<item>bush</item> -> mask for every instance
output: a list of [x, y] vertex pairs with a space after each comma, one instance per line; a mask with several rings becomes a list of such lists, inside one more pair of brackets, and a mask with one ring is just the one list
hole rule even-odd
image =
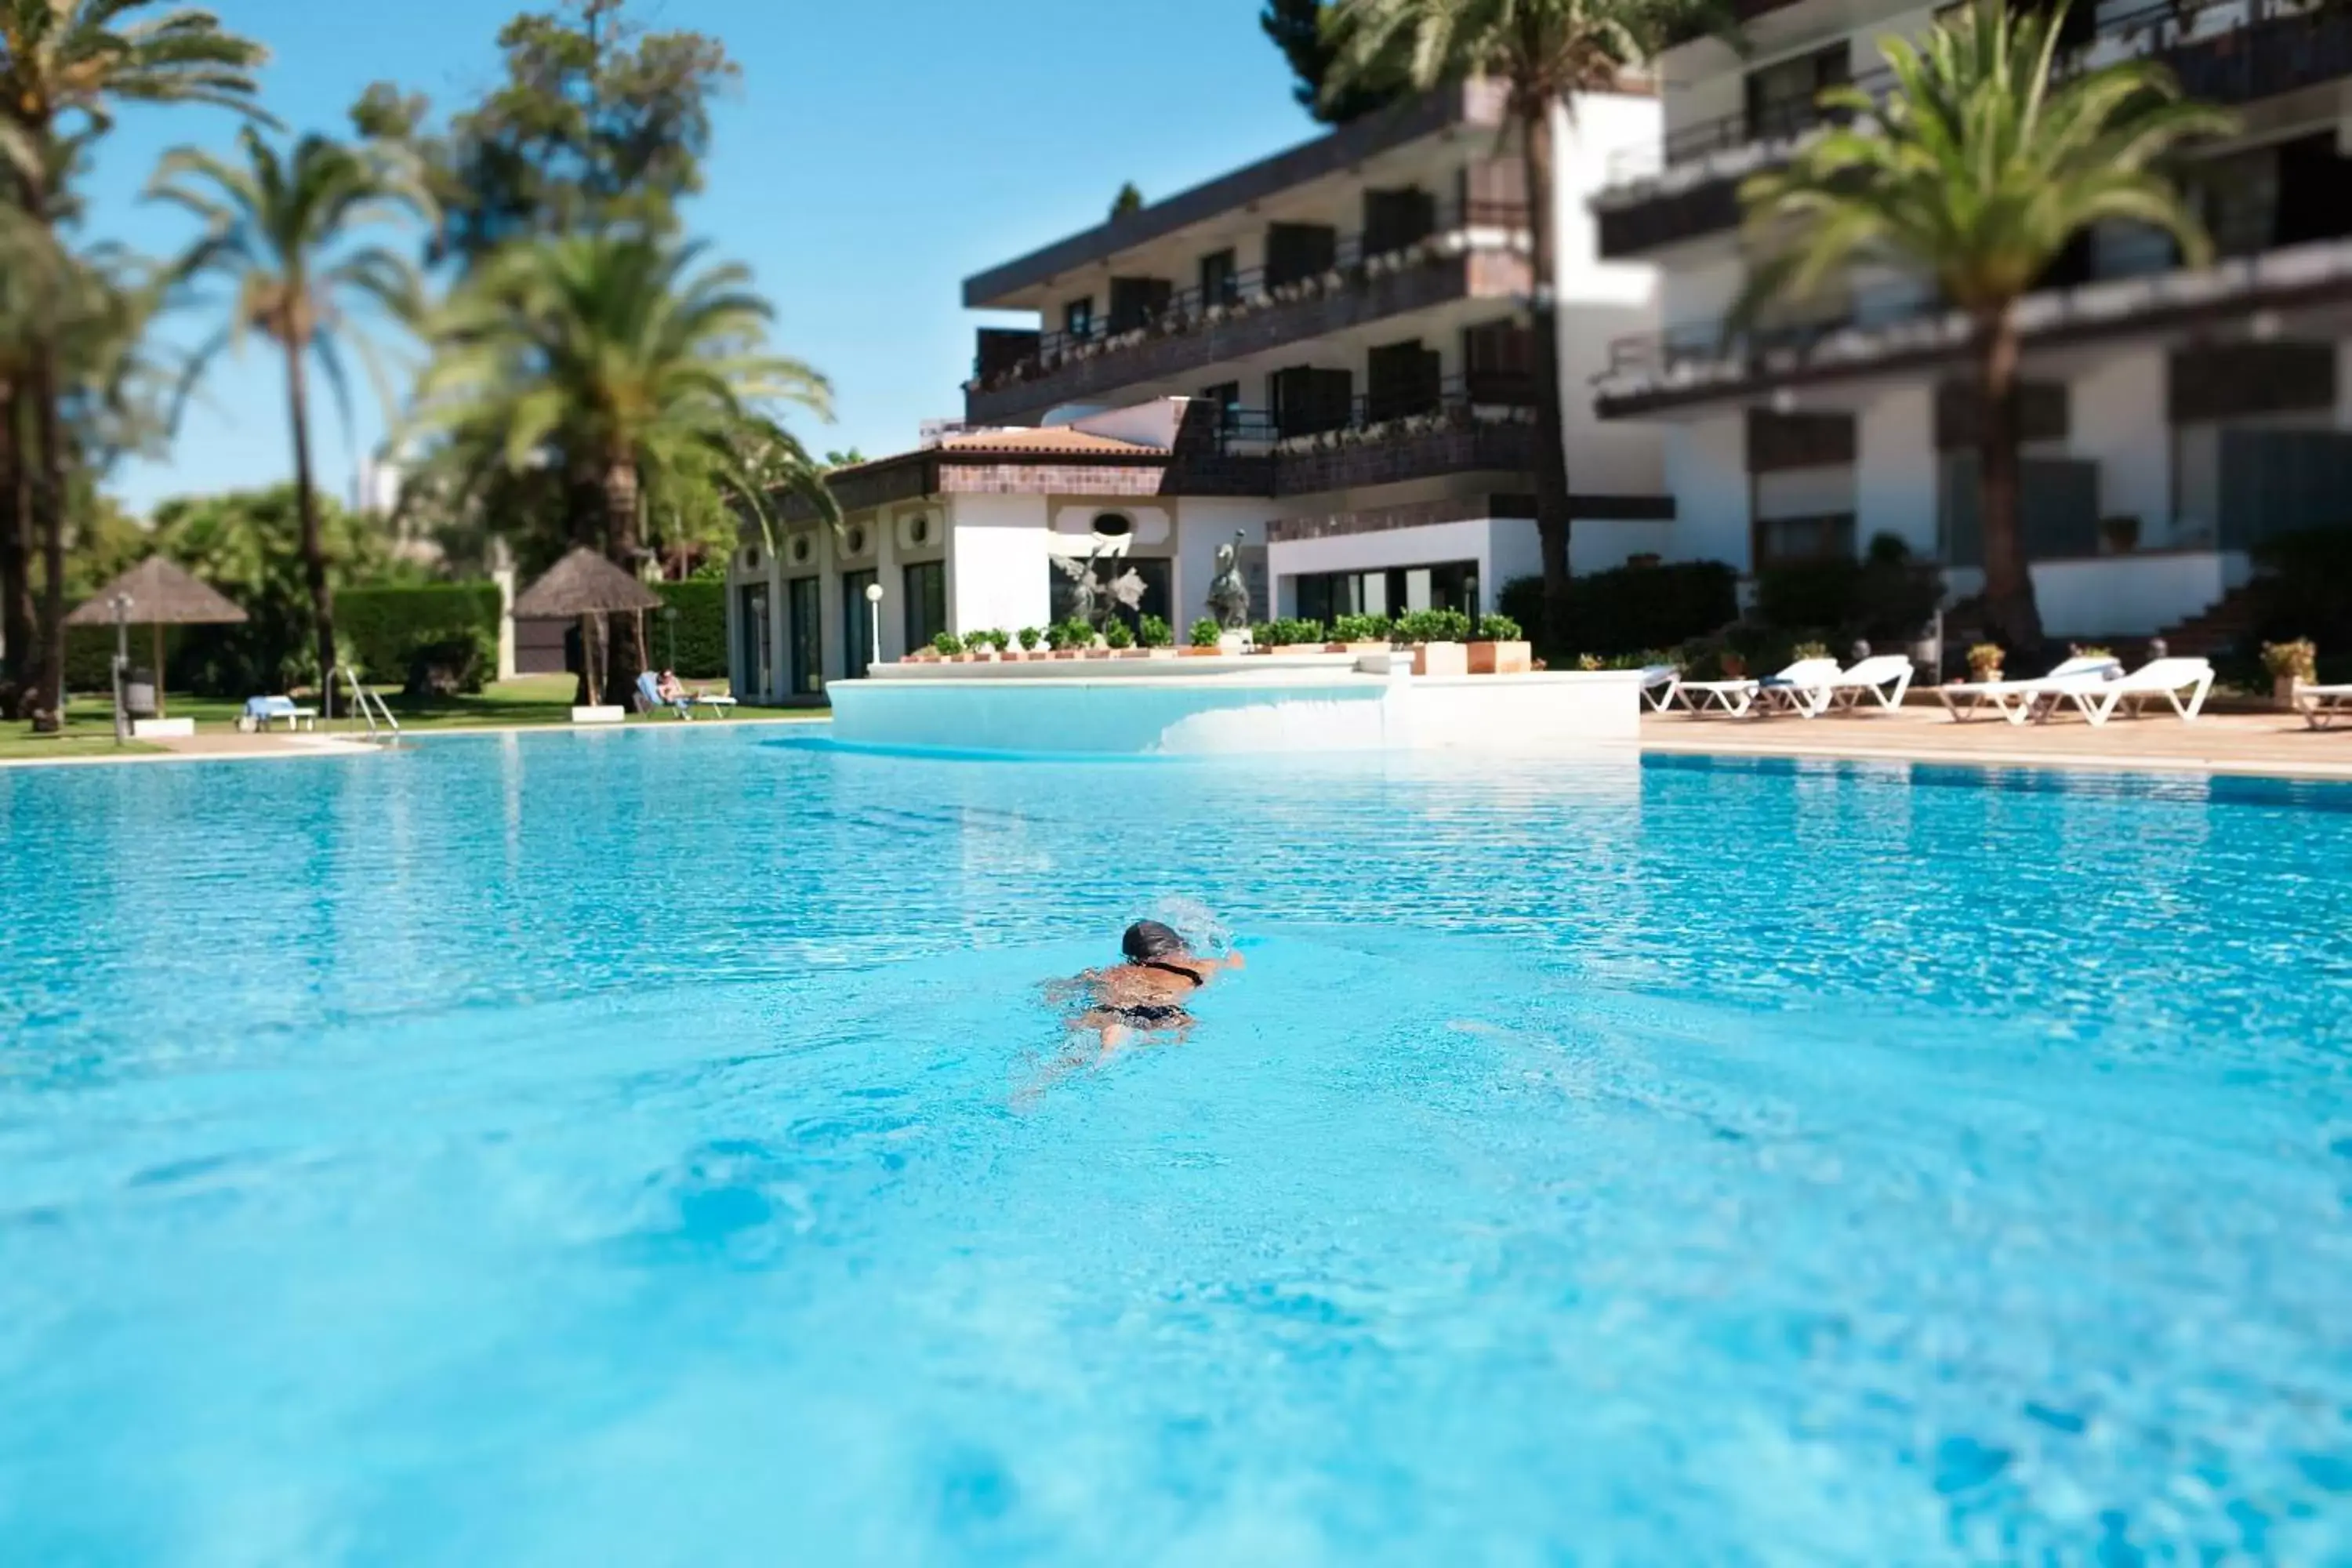
[[1207, 616], [1195, 619], [1189, 629], [1189, 643], [1195, 648], [1213, 648], [1219, 646], [1222, 635], [1221, 628], [1216, 621]]
[[1048, 647], [1056, 650], [1086, 649], [1094, 647], [1097, 633], [1091, 624], [1078, 617], [1071, 617], [1050, 627], [1046, 634]]
[[1393, 632], [1396, 641], [1404, 644], [1465, 641], [1472, 629], [1470, 616], [1460, 611], [1433, 609], [1408, 613], [1395, 620]]
[[1025, 651], [1034, 651], [1046, 637], [1046, 633], [1035, 626], [1024, 626], [1017, 635], [1019, 645]]
[[1134, 634], [1124, 620], [1113, 618], [1105, 629], [1104, 639], [1108, 647], [1114, 649], [1125, 649], [1132, 647], [1135, 643]]
[[[669, 607], [679, 611], [674, 624], [656, 614], [646, 616], [647, 634], [655, 641], [648, 650], [648, 659], [658, 667], [671, 668], [683, 679], [706, 680], [725, 678], [729, 673], [726, 620], [726, 586], [723, 581], [698, 579], [654, 585]], [[675, 654], [673, 658], [670, 637], [675, 631]]]
[[1893, 536], [1882, 534], [1873, 539], [1866, 560], [1832, 560], [1792, 564], [1768, 570], [1758, 576], [1757, 618], [1762, 625], [1786, 633], [1826, 632], [1841, 642], [1857, 637], [1877, 644], [1906, 644], [1916, 639], [1933, 616], [1942, 594], [1937, 574], [1913, 562], [1907, 546]]
[[1162, 617], [1153, 615], [1144, 615], [1139, 622], [1138, 637], [1142, 647], [1153, 648], [1172, 647], [1173, 633], [1170, 624]]
[[1006, 630], [1000, 628], [992, 628], [982, 635], [991, 649], [1001, 654], [1008, 650], [1013, 641], [1012, 635]]
[[1257, 641], [1273, 647], [1295, 647], [1321, 644], [1325, 639], [1325, 629], [1321, 622], [1282, 616], [1257, 628]]
[[[1605, 656], [1674, 646], [1717, 631], [1738, 616], [1737, 572], [1721, 562], [1694, 562], [1646, 566], [1628, 566], [1580, 576], [1571, 581], [1569, 615], [1578, 647]], [[1507, 582], [1500, 595], [1500, 610], [1526, 628], [1544, 626], [1542, 579], [1531, 576]], [[1545, 647], [1546, 657], [1565, 660], [1569, 650]]]
[[[430, 666], [464, 671], [462, 690], [479, 691], [486, 674], [495, 669], [501, 606], [496, 585], [483, 583], [346, 589], [336, 595], [334, 608], [338, 639], [350, 661], [373, 683], [406, 682], [422, 668], [419, 655], [431, 651]], [[461, 644], [472, 647], [470, 659], [459, 651]]]
[[404, 697], [415, 702], [432, 701], [460, 694], [478, 693], [485, 684], [495, 658], [494, 646], [487, 654], [481, 637], [463, 636], [440, 642], [421, 645], [411, 651], [403, 686]]
[[944, 630], [936, 634], [931, 640], [931, 648], [943, 658], [957, 656], [964, 651], [963, 642], [954, 634]]
[[[988, 631], [983, 630], [973, 630], [963, 635], [955, 650], [973, 655], [990, 651], [992, 647]], [[953, 634], [943, 633], [940, 635], [954, 640]]]
[[1477, 635], [1482, 640], [1501, 642], [1523, 640], [1522, 627], [1517, 620], [1507, 615], [1491, 614], [1481, 618]]
[[1385, 615], [1344, 615], [1336, 617], [1332, 626], [1333, 640], [1353, 643], [1363, 642], [1386, 642], [1391, 637], [1391, 623]]

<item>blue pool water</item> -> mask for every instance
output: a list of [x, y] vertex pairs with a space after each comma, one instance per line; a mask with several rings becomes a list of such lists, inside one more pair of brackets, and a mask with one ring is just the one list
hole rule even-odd
[[[995, 764], [860, 755], [711, 725], [593, 736], [446, 740], [363, 761], [0, 773], [0, 1559], [11, 1563], [1800, 1563], [2352, 1562], [2352, 792], [2250, 783], [2151, 783], [1809, 765]], [[1249, 967], [1206, 995], [1190, 1040], [1070, 1069], [1038, 984], [1108, 957], [1124, 920], [1157, 910], [1228, 927]]]

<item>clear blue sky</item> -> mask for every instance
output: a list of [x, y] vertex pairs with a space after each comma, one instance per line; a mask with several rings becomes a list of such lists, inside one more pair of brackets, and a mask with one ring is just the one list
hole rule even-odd
[[[814, 447], [856, 446], [871, 457], [912, 444], [920, 418], [958, 416], [976, 318], [960, 307], [962, 277], [1100, 220], [1123, 179], [1155, 198], [1311, 135], [1314, 127], [1291, 100], [1286, 66], [1256, 28], [1257, 0], [642, 0], [634, 7], [651, 24], [719, 35], [744, 69], [740, 90], [720, 109], [708, 190], [689, 219], [720, 254], [750, 263], [780, 312], [777, 344], [831, 375], [837, 392], [837, 424], [799, 423]], [[410, 0], [383, 6], [331, 0], [213, 0], [227, 25], [270, 45], [266, 101], [290, 128], [347, 131], [346, 108], [369, 82], [388, 78], [446, 104], [496, 79], [495, 31], [521, 5], [510, 0]], [[279, 480], [291, 471], [278, 371], [256, 351], [216, 372], [205, 404], [192, 410], [169, 462], [126, 466], [113, 489], [139, 510], [167, 495]], [[136, 199], [157, 153], [177, 140], [226, 146], [235, 130], [226, 114], [193, 110], [129, 115], [101, 154], [89, 231], [159, 253], [185, 242], [187, 220]], [[314, 417], [321, 485], [348, 494], [356, 460], [323, 394]], [[372, 393], [354, 386], [362, 450], [382, 427]]]

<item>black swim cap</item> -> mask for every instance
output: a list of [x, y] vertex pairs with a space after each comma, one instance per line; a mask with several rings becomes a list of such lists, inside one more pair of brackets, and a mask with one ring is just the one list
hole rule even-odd
[[1139, 963], [1184, 954], [1188, 949], [1183, 938], [1171, 927], [1158, 921], [1145, 921], [1131, 925], [1125, 932], [1121, 950], [1128, 960]]

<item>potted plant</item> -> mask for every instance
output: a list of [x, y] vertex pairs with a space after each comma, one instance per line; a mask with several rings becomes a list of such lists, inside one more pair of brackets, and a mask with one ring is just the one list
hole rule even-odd
[[1089, 621], [1074, 616], [1066, 622], [1066, 637], [1082, 658], [1109, 658], [1109, 649], [1102, 637]]
[[1717, 657], [1723, 679], [1733, 680], [1744, 679], [1747, 676], [1748, 669], [1746, 655], [1727, 647]]
[[984, 630], [976, 630], [964, 635], [962, 641], [962, 651], [972, 662], [993, 661], [996, 652], [989, 633]]
[[1335, 617], [1332, 626], [1332, 640], [1326, 645], [1328, 651], [1356, 653], [1379, 650], [1390, 647], [1391, 623], [1387, 616], [1375, 615], [1344, 615]]
[[1196, 619], [1191, 626], [1188, 632], [1188, 645], [1181, 652], [1188, 657], [1209, 657], [1218, 655], [1220, 648], [1221, 628], [1215, 620], [1205, 616]]
[[1001, 628], [992, 628], [983, 635], [992, 654], [1000, 659], [1011, 657], [1008, 652], [1013, 639], [1009, 632]]
[[960, 661], [963, 652], [963, 642], [952, 633], [942, 631], [933, 637], [931, 647], [938, 658], [943, 660]]
[[1153, 614], [1140, 616], [1138, 631], [1138, 640], [1148, 658], [1175, 658], [1173, 630], [1165, 619]]
[[1113, 617], [1105, 628], [1104, 638], [1107, 652], [1121, 657], [1141, 657], [1141, 651], [1137, 649], [1134, 633], [1125, 621]]
[[[1054, 659], [1073, 659], [1079, 657], [1080, 644], [1074, 639], [1071, 622], [1056, 622], [1045, 630], [1045, 637], [1049, 651], [1048, 657]], [[1091, 640], [1089, 632], [1087, 641]]]
[[1394, 634], [1397, 643], [1413, 649], [1415, 676], [1460, 676], [1468, 673], [1466, 641], [1471, 630], [1470, 617], [1462, 612], [1450, 610], [1425, 610], [1408, 613], [1395, 622]]
[[1034, 656], [1038, 653], [1041, 644], [1045, 642], [1045, 635], [1040, 628], [1034, 626], [1024, 626], [1017, 633], [1017, 639], [1024, 655]]
[[1972, 646], [1966, 655], [1971, 682], [1985, 684], [2000, 679], [2006, 652], [1997, 644], [1984, 643]]
[[2137, 549], [2142, 521], [2137, 515], [2118, 515], [2101, 518], [2096, 525], [2102, 552], [2110, 554], [2128, 553]]
[[2295, 689], [2299, 684], [2316, 684], [2316, 648], [2312, 639], [2301, 638], [2283, 643], [2263, 643], [2261, 651], [2263, 661], [2273, 677], [2274, 700], [2281, 708], [2292, 710], [2294, 706]]
[[1510, 616], [1493, 613], [1481, 618], [1475, 638], [1468, 644], [1466, 653], [1468, 672], [1472, 674], [1525, 674], [1530, 671], [1532, 659], [1530, 644], [1525, 640], [1520, 626]]

